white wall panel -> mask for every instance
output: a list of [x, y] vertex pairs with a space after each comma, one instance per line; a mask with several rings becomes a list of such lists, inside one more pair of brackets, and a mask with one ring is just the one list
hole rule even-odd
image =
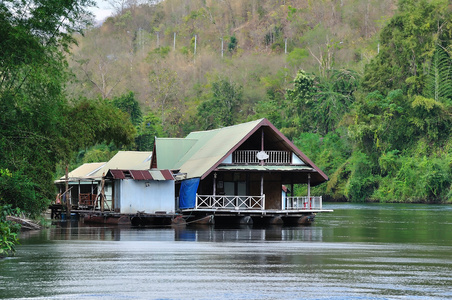
[[138, 212], [153, 213], [157, 211], [161, 212], [162, 211], [169, 213], [173, 213], [175, 210], [175, 194], [174, 181], [138, 181], [130, 179], [126, 179], [119, 181], [121, 182], [120, 195], [120, 201], [121, 213], [134, 214]]

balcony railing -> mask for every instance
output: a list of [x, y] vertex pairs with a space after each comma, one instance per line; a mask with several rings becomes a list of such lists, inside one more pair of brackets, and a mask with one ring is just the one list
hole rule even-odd
[[[264, 151], [269, 157], [264, 160], [265, 164], [272, 165], [282, 165], [291, 164], [292, 157], [291, 152], [287, 151]], [[233, 153], [233, 158], [232, 162], [235, 164], [259, 164], [260, 160], [257, 157], [258, 150], [238, 150]]]
[[[200, 195], [196, 194], [196, 204], [195, 209], [216, 209], [239, 210], [265, 210], [265, 195], [261, 196], [244, 196], [222, 195]], [[306, 197], [286, 197], [285, 210], [322, 210], [322, 196], [313, 196], [309, 198], [305, 196]]]
[[322, 196], [312, 196], [309, 198], [306, 196], [302, 197], [286, 197], [286, 207], [285, 205], [286, 210], [303, 210], [322, 209]]
[[265, 195], [259, 196], [239, 196], [217, 195], [196, 195], [196, 209], [218, 209], [241, 210], [265, 210]]

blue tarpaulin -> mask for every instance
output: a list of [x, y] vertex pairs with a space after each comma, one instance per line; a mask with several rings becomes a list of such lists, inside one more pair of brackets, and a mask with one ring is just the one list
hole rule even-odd
[[196, 204], [196, 195], [198, 187], [200, 180], [200, 178], [193, 178], [191, 179], [185, 180], [181, 182], [181, 186], [179, 196], [179, 208], [182, 209], [194, 208]]

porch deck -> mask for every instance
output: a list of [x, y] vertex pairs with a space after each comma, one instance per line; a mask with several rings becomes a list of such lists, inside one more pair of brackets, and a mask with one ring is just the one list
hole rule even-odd
[[221, 195], [196, 195], [196, 203], [194, 208], [185, 209], [181, 209], [181, 213], [187, 218], [187, 222], [192, 222], [196, 223], [200, 220], [205, 224], [216, 224], [229, 226], [233, 224], [246, 225], [287, 225], [291, 226], [304, 225], [308, 225], [312, 223], [317, 213], [328, 212], [332, 212], [332, 210], [326, 210], [322, 208], [322, 197], [286, 197], [282, 204], [280, 209], [265, 209], [265, 195], [259, 196], [243, 196]]
[[220, 214], [223, 216], [228, 216], [251, 215], [274, 216], [303, 216], [308, 214], [312, 214], [329, 212], [333, 212], [333, 210], [323, 209], [316, 209], [306, 210], [302, 209], [284, 210], [271, 209], [263, 210], [255, 210], [249, 209], [245, 210], [235, 209], [227, 209], [205, 208], [193, 208], [189, 209], [180, 209], [184, 213], [197, 212], [201, 212], [215, 214]]
[[303, 215], [324, 212], [332, 212], [332, 210], [326, 210], [322, 208], [322, 196], [308, 197], [286, 197], [285, 202], [281, 208], [282, 209], [265, 209], [265, 195], [259, 196], [243, 196], [221, 195], [200, 195], [196, 194], [196, 203], [194, 208], [182, 209], [183, 212], [201, 212], [220, 213], [223, 215], [239, 215], [243, 214], [250, 215], [271, 215], [275, 216], [292, 215]]

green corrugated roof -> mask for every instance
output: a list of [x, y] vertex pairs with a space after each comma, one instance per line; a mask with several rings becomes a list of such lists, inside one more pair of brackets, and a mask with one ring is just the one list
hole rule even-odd
[[260, 119], [254, 121], [213, 130], [205, 131], [192, 132], [184, 139], [156, 139], [157, 165], [159, 169], [180, 169], [180, 172], [187, 173], [187, 178], [201, 177], [214, 165], [218, 162], [253, 129], [264, 119]]
[[[184, 139], [164, 138], [156, 139], [155, 144], [156, 153], [154, 159], [156, 159], [157, 168], [162, 169], [180, 170], [181, 173], [186, 173], [188, 178], [193, 178], [198, 177], [203, 178], [217, 167], [224, 168], [219, 164], [231, 153], [236, 149], [257, 130], [263, 126], [268, 127], [273, 133], [272, 140], [280, 143], [285, 149], [289, 149], [307, 165], [303, 166], [265, 166], [261, 169], [257, 168], [253, 168], [252, 170], [273, 171], [293, 171], [303, 173], [305, 171], [316, 175], [312, 177], [311, 184], [318, 184], [329, 179], [322, 171], [272, 124], [265, 118], [237, 125], [206, 131], [192, 132]], [[243, 166], [244, 170], [250, 170], [250, 166]]]
[[159, 169], [178, 169], [177, 164], [180, 160], [198, 141], [193, 139], [177, 138], [156, 138], [155, 141], [156, 151], [157, 165]]

